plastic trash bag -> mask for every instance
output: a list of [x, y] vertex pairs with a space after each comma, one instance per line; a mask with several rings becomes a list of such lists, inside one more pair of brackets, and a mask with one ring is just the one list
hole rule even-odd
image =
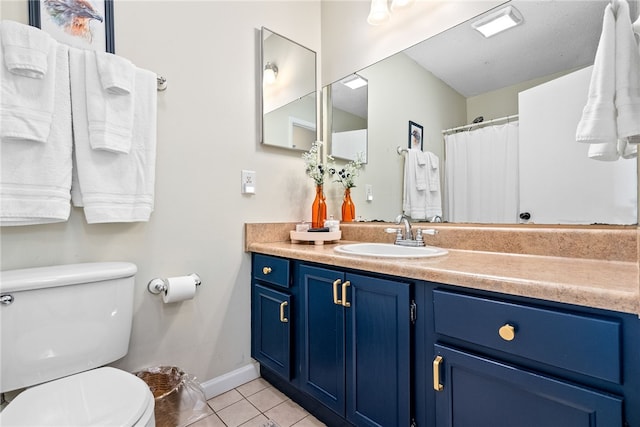
[[195, 378], [185, 373], [177, 367], [167, 366], [160, 366], [147, 369], [134, 373], [148, 385], [155, 398], [155, 422], [157, 427], [180, 427], [187, 426], [213, 413], [207, 404], [205, 394], [199, 383], [196, 382]]

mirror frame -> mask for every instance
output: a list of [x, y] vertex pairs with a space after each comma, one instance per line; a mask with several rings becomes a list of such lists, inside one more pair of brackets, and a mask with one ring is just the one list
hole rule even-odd
[[[306, 151], [308, 148], [297, 148], [265, 142], [265, 99], [264, 86], [265, 50], [264, 42], [265, 40], [265, 30], [313, 54], [313, 90], [305, 94], [279, 108], [283, 107], [302, 100], [310, 96], [314, 95], [314, 117], [313, 122], [315, 129], [314, 141], [318, 139], [319, 131], [320, 122], [318, 111], [320, 105], [318, 98], [321, 92], [318, 91], [317, 52], [289, 38], [266, 27], [262, 26], [260, 30], [260, 60], [258, 72], [259, 73], [260, 95], [259, 117], [260, 119], [260, 141], [263, 145], [296, 151]], [[304, 128], [308, 129], [308, 123], [305, 123]]]

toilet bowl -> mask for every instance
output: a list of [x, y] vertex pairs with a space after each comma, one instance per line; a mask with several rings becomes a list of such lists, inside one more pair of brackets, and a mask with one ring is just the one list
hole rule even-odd
[[144, 381], [129, 373], [110, 367], [104, 367], [70, 376], [29, 388], [19, 394], [0, 414], [0, 423], [3, 427], [16, 426], [31, 427], [60, 426], [151, 427], [155, 425], [153, 395]]

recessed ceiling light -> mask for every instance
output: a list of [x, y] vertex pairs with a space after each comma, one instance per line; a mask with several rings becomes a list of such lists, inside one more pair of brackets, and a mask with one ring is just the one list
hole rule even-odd
[[523, 22], [522, 16], [517, 9], [512, 6], [509, 6], [498, 11], [488, 15], [471, 24], [473, 28], [478, 31], [485, 37], [490, 37], [508, 29], [517, 26]]
[[356, 74], [354, 74], [349, 76], [342, 80], [341, 79], [341, 83], [352, 89], [356, 89], [367, 85], [368, 81], [360, 76]]

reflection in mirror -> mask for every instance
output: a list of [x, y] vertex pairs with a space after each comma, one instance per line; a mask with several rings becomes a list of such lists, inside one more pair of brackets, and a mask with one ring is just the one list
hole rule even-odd
[[[609, 0], [548, 1], [544, 0], [512, 0], [509, 5], [515, 7], [523, 17], [522, 24], [486, 39], [471, 26], [474, 22], [502, 7], [497, 8], [395, 55], [357, 72], [368, 80], [368, 164], [358, 178], [358, 187], [351, 193], [362, 219], [392, 221], [403, 209], [406, 154], [398, 154], [398, 147], [407, 148], [407, 128], [410, 121], [423, 127], [423, 151], [431, 153], [439, 160], [439, 176], [444, 220], [451, 222], [451, 203], [459, 203], [463, 210], [472, 197], [479, 201], [483, 215], [494, 203], [491, 193], [501, 186], [503, 178], [495, 178], [481, 185], [464, 184], [470, 194], [464, 197], [448, 187], [452, 182], [467, 179], [467, 175], [491, 164], [486, 158], [497, 159], [486, 147], [475, 153], [479, 146], [472, 145], [462, 166], [451, 164], [451, 145], [445, 142], [445, 134], [469, 136], [480, 130], [514, 125], [513, 120], [487, 124], [490, 120], [516, 116], [518, 154], [511, 160], [517, 164], [514, 206], [505, 219], [465, 216], [455, 218], [459, 222], [496, 223], [586, 224], [602, 223], [617, 224], [637, 223], [637, 174], [636, 159], [622, 159], [612, 162], [597, 161], [587, 157], [588, 145], [575, 142], [575, 131], [587, 98], [591, 70], [601, 30], [604, 10]], [[485, 122], [454, 131], [450, 129], [470, 124], [481, 115]], [[365, 188], [372, 189], [372, 201], [365, 197]]]
[[359, 154], [363, 163], [367, 163], [368, 104], [368, 81], [363, 77], [357, 74], [353, 74], [330, 85], [327, 95], [331, 108], [328, 112], [331, 126], [331, 138], [326, 138], [329, 149], [329, 154], [336, 159], [356, 160]]
[[263, 144], [298, 150], [308, 151], [316, 138], [317, 130], [316, 75], [316, 52], [263, 27], [261, 52], [262, 56], [261, 66], [262, 86], [262, 140]]

